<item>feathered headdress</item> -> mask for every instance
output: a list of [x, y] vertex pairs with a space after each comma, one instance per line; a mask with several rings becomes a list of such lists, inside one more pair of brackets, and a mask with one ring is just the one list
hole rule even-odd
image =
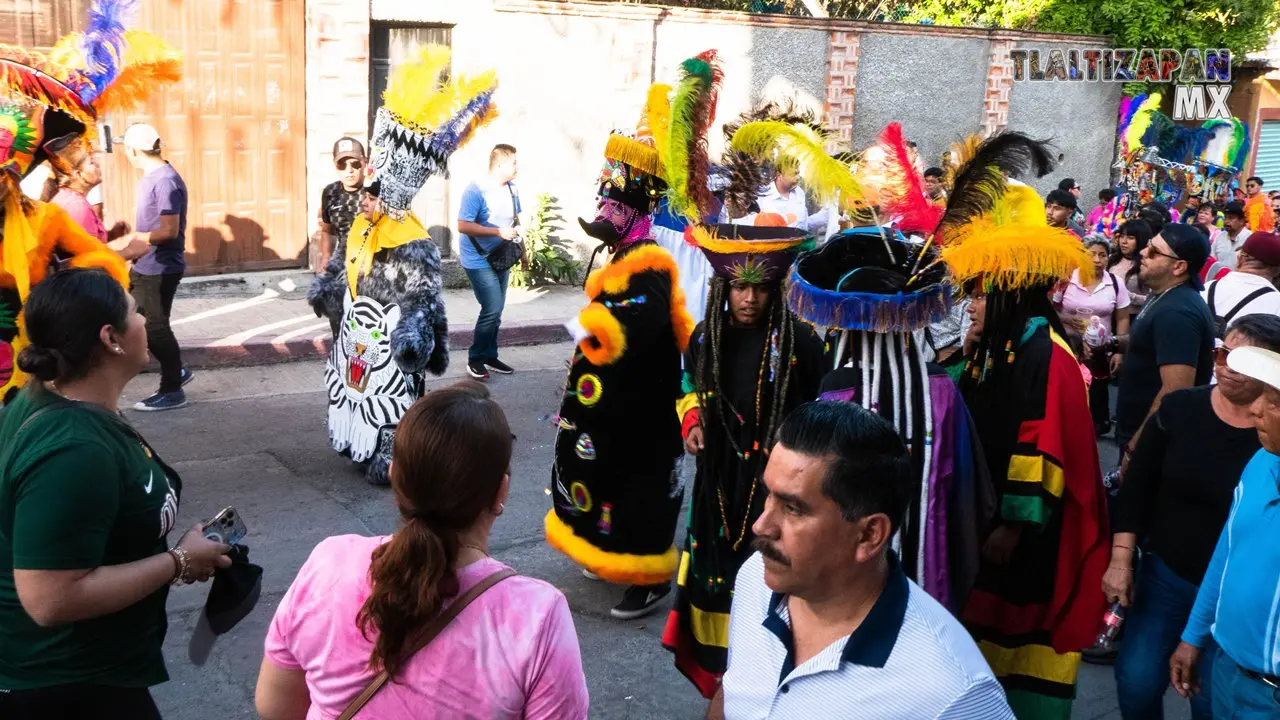
[[899, 232], [890, 230], [888, 236], [882, 235], [882, 228], [853, 228], [834, 236], [819, 250], [803, 255], [792, 268], [788, 292], [789, 305], [797, 316], [818, 327], [883, 333], [909, 332], [923, 328], [945, 317], [951, 304], [951, 286], [946, 280], [946, 269], [937, 261], [938, 248], [925, 245], [925, 269], [915, 276], [909, 276], [909, 269], [920, 254], [919, 246], [905, 239]]
[[1050, 172], [1054, 166], [1053, 156], [1047, 143], [1036, 141], [1020, 133], [1006, 132], [991, 137], [981, 143], [970, 160], [958, 169], [945, 211], [935, 234], [935, 240], [941, 244], [950, 243], [961, 227], [994, 210], [997, 202], [1005, 193], [1008, 186], [1007, 177], [1032, 173], [1038, 177]]
[[492, 99], [498, 85], [494, 71], [446, 78], [451, 56], [448, 48], [436, 45], [423, 47], [415, 60], [399, 65], [393, 73], [383, 94], [383, 106], [378, 109], [370, 142], [370, 186], [376, 190], [386, 212], [394, 218], [404, 218], [415, 195], [432, 175], [447, 174], [448, 157], [469, 140], [476, 129], [491, 121], [498, 115]]
[[713, 198], [707, 182], [710, 166], [707, 146], [709, 129], [714, 118], [720, 84], [723, 76], [715, 50], [709, 50], [682, 62], [679, 80], [671, 100], [671, 118], [665, 151], [661, 157], [668, 189], [669, 206], [674, 213], [698, 222], [710, 210]]
[[606, 146], [605, 155], [607, 159], [623, 163], [649, 175], [661, 176], [662, 168], [658, 137], [666, 138], [669, 132], [671, 112], [668, 96], [671, 90], [670, 86], [656, 83], [649, 88], [646, 104], [634, 134], [616, 132], [611, 134]]
[[1125, 153], [1129, 153], [1143, 145], [1142, 139], [1147, 133], [1158, 110], [1162, 97], [1158, 92], [1147, 96], [1135, 96], [1131, 101], [1126, 111], [1129, 115], [1129, 119], [1124, 128], [1123, 135]]
[[715, 274], [732, 281], [757, 284], [769, 283], [781, 280], [797, 254], [814, 248], [813, 239], [806, 230], [787, 227], [784, 218], [762, 214], [757, 216], [755, 224], [691, 225], [685, 229], [685, 242], [703, 251]]
[[732, 138], [744, 124], [760, 121], [774, 121], [806, 125], [820, 132], [822, 127], [811, 110], [799, 109], [792, 103], [784, 104], [769, 102], [743, 114], [724, 126], [725, 150], [723, 157], [723, 173], [728, 180], [722, 194], [731, 219], [742, 217], [751, 213], [761, 190], [774, 179], [774, 168], [771, 163], [732, 148]]
[[806, 190], [821, 203], [840, 202], [850, 205], [863, 201], [863, 193], [848, 163], [827, 153], [825, 146], [831, 139], [825, 132], [807, 123], [768, 120], [745, 123], [733, 136], [732, 148], [759, 160], [770, 163], [780, 171], [796, 171]]
[[944, 212], [943, 208], [932, 203], [925, 194], [923, 175], [913, 160], [899, 123], [890, 123], [881, 133], [873, 147], [877, 149], [875, 160], [863, 163], [858, 169], [858, 181], [864, 187], [876, 187], [880, 207], [884, 212], [898, 217], [895, 226], [906, 233], [926, 235], [933, 233]]

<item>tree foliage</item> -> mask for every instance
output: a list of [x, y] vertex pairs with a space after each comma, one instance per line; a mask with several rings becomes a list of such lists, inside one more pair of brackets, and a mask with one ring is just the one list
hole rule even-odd
[[526, 287], [553, 284], [576, 283], [582, 270], [582, 263], [574, 258], [567, 250], [567, 242], [556, 235], [562, 220], [555, 198], [548, 193], [540, 193], [536, 199], [536, 204], [528, 225], [523, 232], [528, 269], [516, 264], [511, 270], [511, 286]]
[[1117, 47], [1148, 48], [1228, 48], [1241, 60], [1248, 53], [1265, 48], [1271, 35], [1280, 25], [1280, 4], [1273, 0], [1007, 0], [991, 3], [980, 0], [926, 0], [912, 6], [911, 20], [930, 21], [936, 24], [1007, 28], [1109, 36]]
[[[1109, 36], [1117, 47], [1146, 48], [1229, 48], [1237, 59], [1266, 47], [1270, 37], [1280, 26], [1280, 3], [1276, 0], [821, 0], [831, 18], [1011, 29]], [[660, 5], [796, 15], [808, 15], [800, 0], [645, 0]]]

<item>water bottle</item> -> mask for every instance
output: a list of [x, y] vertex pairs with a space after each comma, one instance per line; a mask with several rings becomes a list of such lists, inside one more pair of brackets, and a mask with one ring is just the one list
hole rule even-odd
[[1104, 326], [1099, 316], [1094, 315], [1090, 318], [1088, 326], [1083, 336], [1083, 341], [1091, 347], [1096, 348], [1103, 346], [1108, 340], [1108, 331]]
[[1125, 608], [1121, 606], [1120, 601], [1115, 601], [1103, 616], [1102, 626], [1095, 643], [1095, 648], [1110, 648], [1118, 635], [1124, 619]]

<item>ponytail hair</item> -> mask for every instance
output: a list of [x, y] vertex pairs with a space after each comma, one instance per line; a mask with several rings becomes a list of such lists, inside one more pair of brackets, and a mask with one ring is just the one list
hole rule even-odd
[[400, 531], [373, 552], [369, 573], [372, 591], [356, 617], [361, 633], [374, 644], [369, 667], [374, 671], [384, 670], [393, 678], [405, 663], [407, 649], [420, 631], [439, 613], [445, 599], [457, 595], [459, 589], [455, 569], [462, 536], [495, 503], [509, 468], [513, 438], [505, 414], [481, 383], [466, 381], [427, 394], [409, 409], [396, 429], [390, 482], [404, 525]]

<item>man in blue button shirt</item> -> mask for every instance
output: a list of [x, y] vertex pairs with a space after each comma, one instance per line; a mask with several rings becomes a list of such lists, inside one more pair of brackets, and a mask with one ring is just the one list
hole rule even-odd
[[1210, 682], [1214, 717], [1280, 717], [1280, 541], [1280, 427], [1280, 354], [1258, 347], [1244, 347], [1233, 350], [1228, 357], [1228, 367], [1268, 386], [1252, 407], [1261, 447], [1242, 473], [1228, 518], [1200, 588], [1180, 644], [1171, 661], [1171, 683], [1184, 698], [1196, 693], [1202, 680], [1194, 672], [1202, 650], [1217, 645]]
[[881, 720], [1014, 720], [1003, 691], [971, 637], [946, 609], [906, 577], [891, 544], [908, 509], [913, 486], [912, 467], [904, 444], [891, 424], [854, 402], [816, 401], [799, 406], [783, 422], [762, 478], [769, 493], [762, 513], [753, 526], [755, 554], [746, 561], [737, 577], [728, 633], [728, 669], [706, 717], [710, 720], [815, 720], [829, 718], [874, 718]]

